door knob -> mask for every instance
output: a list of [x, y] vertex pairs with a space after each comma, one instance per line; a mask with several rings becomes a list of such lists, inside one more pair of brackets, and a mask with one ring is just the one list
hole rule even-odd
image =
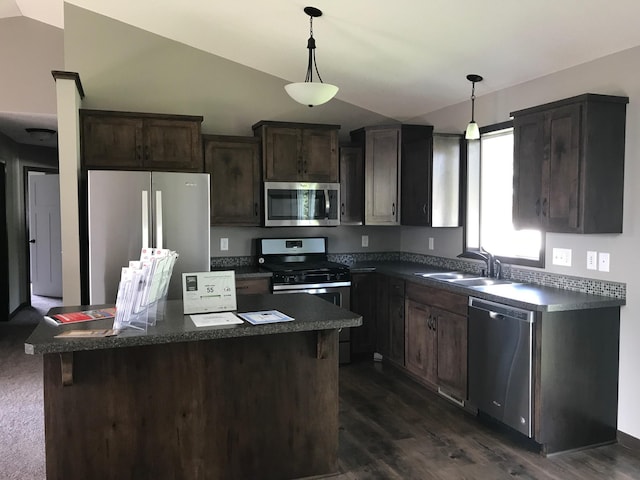
[[35, 244], [36, 242], [36, 240], [34, 239], [30, 239], [29, 242], [31, 244]]

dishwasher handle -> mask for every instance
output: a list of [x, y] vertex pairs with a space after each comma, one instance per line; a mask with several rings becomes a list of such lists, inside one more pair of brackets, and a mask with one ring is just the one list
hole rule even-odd
[[469, 297], [469, 308], [472, 309], [472, 308], [488, 312], [490, 317], [496, 319], [502, 319], [507, 317], [528, 323], [533, 323], [535, 318], [535, 312], [528, 310], [482, 299], [474, 297]]

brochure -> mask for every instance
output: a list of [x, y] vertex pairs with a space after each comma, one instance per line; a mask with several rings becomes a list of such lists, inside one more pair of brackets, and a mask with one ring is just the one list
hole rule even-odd
[[238, 313], [237, 315], [253, 325], [291, 321], [295, 319], [283, 313], [276, 310], [271, 310], [269, 311], [258, 311], [254, 312]]
[[89, 310], [56, 314], [45, 316], [45, 319], [51, 323], [58, 325], [82, 322], [96, 320], [100, 320], [114, 318], [116, 313], [116, 308], [103, 308], [105, 309]]
[[195, 315], [189, 315], [194, 324], [198, 327], [221, 326], [227, 325], [242, 324], [243, 320], [239, 318], [231, 312], [223, 312], [219, 313], [211, 313]]

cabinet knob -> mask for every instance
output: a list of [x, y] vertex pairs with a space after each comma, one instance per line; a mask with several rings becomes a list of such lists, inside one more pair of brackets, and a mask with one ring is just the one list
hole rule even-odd
[[257, 201], [255, 204], [254, 202], [254, 215], [257, 217], [259, 214], [258, 205]]
[[137, 145], [136, 148], [136, 156], [137, 160], [140, 160], [141, 158], [141, 149], [142, 149], [141, 145]]
[[425, 204], [427, 203], [423, 204], [422, 209], [423, 215], [427, 216], [427, 204]]
[[535, 207], [536, 216], [540, 217], [541, 209], [540, 200], [539, 198], [536, 200]]
[[145, 145], [144, 154], [145, 160], [148, 160], [149, 158], [149, 146], [147, 145]]
[[548, 203], [548, 199], [546, 198], [544, 198], [542, 205], [542, 215], [546, 217], [547, 215]]
[[392, 203], [392, 215], [395, 216], [396, 212], [396, 210], [395, 203]]
[[341, 215], [345, 216], [344, 215], [345, 209], [345, 204], [343, 203], [341, 203]]

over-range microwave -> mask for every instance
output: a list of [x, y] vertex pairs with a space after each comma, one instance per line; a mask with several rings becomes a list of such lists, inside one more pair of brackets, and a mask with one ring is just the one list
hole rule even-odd
[[265, 211], [265, 226], [335, 226], [340, 224], [340, 211], [339, 207], [340, 187], [339, 183], [272, 182], [264, 182]]

